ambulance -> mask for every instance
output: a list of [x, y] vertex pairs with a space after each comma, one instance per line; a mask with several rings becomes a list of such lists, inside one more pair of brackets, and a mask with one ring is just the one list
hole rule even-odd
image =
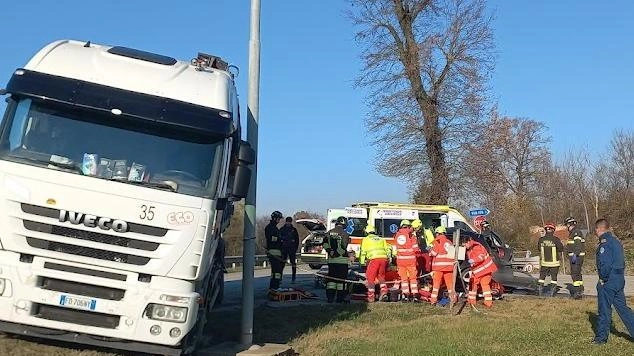
[[343, 215], [349, 220], [346, 230], [350, 236], [349, 251], [354, 252], [356, 258], [359, 258], [360, 245], [365, 234], [364, 230], [369, 222], [375, 226], [377, 234], [387, 240], [390, 245], [394, 243], [393, 236], [397, 231], [402, 220], [412, 220], [419, 219], [428, 225], [425, 226], [432, 229], [441, 226], [469, 231], [475, 231], [470, 222], [456, 208], [445, 205], [422, 205], [402, 203], [370, 202], [353, 203], [350, 207], [335, 209], [329, 209], [327, 213], [327, 221], [320, 226], [316, 224], [311, 224], [311, 233], [302, 242], [301, 257], [304, 262], [309, 263], [311, 267], [317, 268], [326, 263], [326, 253], [321, 246], [326, 232], [334, 227], [334, 220]]

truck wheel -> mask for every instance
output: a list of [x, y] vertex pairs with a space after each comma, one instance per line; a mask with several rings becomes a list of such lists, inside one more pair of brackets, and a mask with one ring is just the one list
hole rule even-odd
[[318, 270], [320, 269], [322, 265], [320, 264], [308, 264], [311, 269]]

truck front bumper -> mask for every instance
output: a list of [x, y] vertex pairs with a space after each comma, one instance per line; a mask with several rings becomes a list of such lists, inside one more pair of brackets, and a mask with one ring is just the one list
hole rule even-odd
[[[149, 281], [135, 273], [33, 256], [32, 261], [20, 261], [20, 254], [8, 251], [0, 251], [0, 285], [5, 285], [0, 290], [0, 330], [15, 333], [128, 350], [138, 343], [146, 353], [149, 348], [164, 348], [160, 353], [178, 354], [176, 347], [195, 325], [200, 301], [199, 295], [194, 292], [190, 282], [154, 276]], [[187, 308], [185, 323], [161, 320], [150, 319], [146, 308], [150, 304]]]

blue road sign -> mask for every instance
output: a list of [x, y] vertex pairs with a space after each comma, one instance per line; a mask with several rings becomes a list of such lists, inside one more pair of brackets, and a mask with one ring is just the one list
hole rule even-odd
[[398, 226], [395, 224], [391, 224], [389, 227], [391, 233], [395, 234], [398, 230]]
[[489, 215], [490, 211], [487, 209], [475, 209], [469, 211], [469, 215], [472, 217], [481, 216], [485, 216]]

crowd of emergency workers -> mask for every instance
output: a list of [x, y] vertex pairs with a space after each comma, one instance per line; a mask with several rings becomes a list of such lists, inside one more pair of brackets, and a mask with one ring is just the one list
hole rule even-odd
[[[475, 306], [478, 295], [482, 296], [484, 306], [490, 309], [493, 305], [493, 295], [492, 291], [493, 275], [498, 269], [488, 249], [469, 233], [456, 244], [447, 235], [447, 229], [443, 226], [432, 227], [430, 221], [415, 220], [401, 220], [400, 226], [393, 236], [393, 244], [389, 244], [386, 239], [378, 235], [374, 225], [366, 225], [358, 256], [360, 265], [365, 266], [365, 286], [367, 290], [365, 299], [368, 303], [397, 301], [418, 303], [427, 301], [433, 305], [443, 305], [457, 302], [456, 281], [468, 280], [468, 286], [463, 284], [469, 305]], [[634, 338], [634, 313], [626, 304], [624, 293], [624, 253], [622, 245], [611, 232], [608, 221], [600, 218], [595, 224], [595, 233], [599, 240], [596, 257], [597, 269], [600, 278], [597, 286], [598, 298], [598, 324], [593, 344], [602, 344], [606, 342], [609, 334], [613, 305], [630, 334]], [[556, 228], [555, 223], [547, 223], [541, 231], [537, 247], [540, 259], [540, 272], [537, 291], [539, 296], [555, 296], [559, 288], [557, 280], [563, 254], [567, 254], [571, 269], [572, 283], [570, 295], [574, 299], [581, 299], [584, 293], [582, 270], [585, 256], [585, 237], [572, 216], [563, 221], [569, 234], [565, 249], [560, 239], [554, 235]], [[327, 303], [348, 303], [350, 291], [349, 267], [356, 255], [347, 249], [351, 238], [346, 231], [348, 219], [342, 216], [332, 221], [335, 227], [327, 232], [323, 245], [327, 255], [328, 272], [325, 278]], [[282, 212], [276, 211], [271, 214], [271, 220], [265, 229], [267, 254], [271, 265], [271, 278], [269, 287], [274, 290], [280, 287], [285, 262], [290, 259], [292, 266], [292, 282], [296, 277], [296, 265], [295, 260], [299, 239], [291, 218], [287, 218], [284, 227], [277, 229], [283, 217]], [[464, 247], [468, 270], [463, 272], [459, 266], [457, 246]], [[492, 233], [489, 221], [483, 221], [477, 227], [484, 238]], [[431, 276], [431, 285], [419, 286], [419, 282], [428, 280]], [[387, 277], [392, 271], [398, 274], [392, 278]], [[397, 299], [389, 292], [397, 290]], [[550, 282], [546, 283], [546, 277], [550, 277]]]

